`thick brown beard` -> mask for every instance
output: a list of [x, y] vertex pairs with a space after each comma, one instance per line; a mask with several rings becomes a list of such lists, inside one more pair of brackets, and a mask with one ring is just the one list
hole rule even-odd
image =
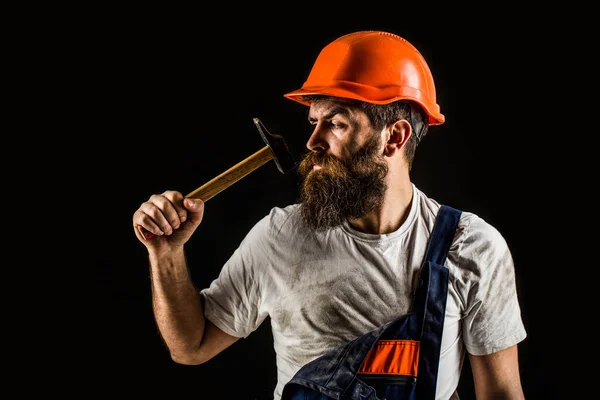
[[[298, 170], [302, 180], [300, 196], [300, 209], [303, 220], [310, 227], [316, 230], [321, 230], [338, 226], [348, 219], [361, 217], [382, 204], [386, 188], [385, 178], [388, 172], [388, 167], [379, 151], [379, 135], [375, 134], [372, 140], [348, 160], [343, 161], [331, 156], [312, 152], [307, 155], [300, 164]], [[312, 170], [315, 164], [322, 166], [320, 170]]]

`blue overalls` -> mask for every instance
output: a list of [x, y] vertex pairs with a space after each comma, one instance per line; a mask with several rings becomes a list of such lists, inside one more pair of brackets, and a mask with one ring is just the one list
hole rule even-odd
[[284, 387], [281, 400], [434, 400], [435, 398], [448, 286], [448, 270], [444, 265], [462, 211], [442, 204], [438, 213], [421, 269], [410, 312], [391, 321], [370, 332], [360, 336], [346, 344], [330, 351], [303, 366]]

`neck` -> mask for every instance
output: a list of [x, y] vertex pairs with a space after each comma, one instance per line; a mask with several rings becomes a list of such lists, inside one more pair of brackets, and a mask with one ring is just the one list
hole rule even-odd
[[389, 176], [388, 183], [388, 188], [384, 196], [382, 204], [379, 208], [373, 210], [359, 218], [349, 220], [350, 225], [355, 229], [362, 232], [372, 234], [385, 234], [393, 232], [399, 229], [406, 219], [409, 213], [414, 193], [412, 184], [408, 176], [398, 179], [399, 177]]

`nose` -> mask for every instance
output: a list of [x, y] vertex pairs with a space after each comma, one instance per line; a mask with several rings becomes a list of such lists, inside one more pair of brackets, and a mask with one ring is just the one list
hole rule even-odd
[[310, 150], [314, 152], [322, 152], [328, 149], [328, 144], [325, 138], [322, 127], [318, 123], [314, 129], [305, 146]]

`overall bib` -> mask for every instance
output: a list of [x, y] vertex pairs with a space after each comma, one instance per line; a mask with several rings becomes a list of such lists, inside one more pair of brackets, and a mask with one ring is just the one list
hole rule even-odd
[[448, 287], [448, 270], [444, 265], [462, 211], [442, 205], [438, 213], [420, 272], [417, 288], [414, 293], [410, 312], [358, 337], [344, 345], [330, 351], [303, 366], [284, 387], [281, 400], [435, 400], [440, 353]]

